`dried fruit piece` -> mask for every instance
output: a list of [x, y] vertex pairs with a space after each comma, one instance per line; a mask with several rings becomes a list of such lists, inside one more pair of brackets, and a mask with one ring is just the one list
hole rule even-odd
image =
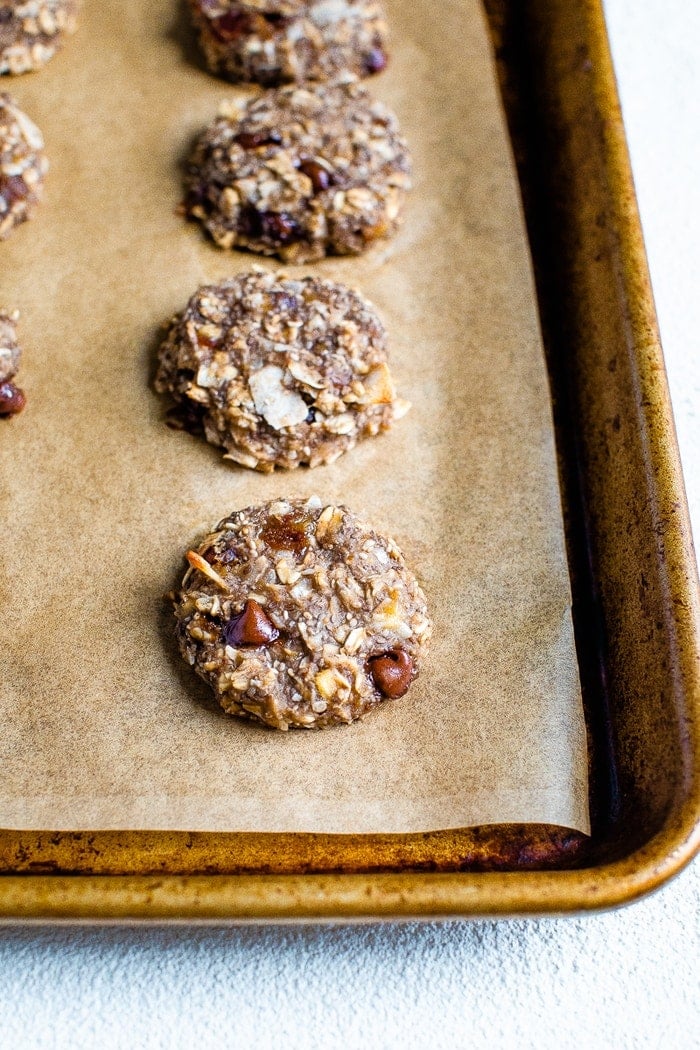
[[331, 174], [325, 167], [316, 161], [312, 160], [303, 160], [299, 166], [299, 170], [311, 180], [313, 186], [314, 192], [319, 193], [328, 189], [331, 185]]
[[279, 631], [269, 619], [261, 605], [253, 599], [248, 599], [241, 613], [226, 624], [223, 630], [224, 639], [226, 644], [235, 648], [248, 646], [257, 647], [270, 645], [279, 638]]
[[276, 131], [255, 131], [251, 132], [243, 131], [236, 136], [236, 142], [247, 150], [255, 149], [269, 145], [278, 145], [282, 142], [281, 137]]
[[249, 15], [233, 9], [211, 20], [211, 29], [215, 36], [222, 42], [229, 43], [233, 41], [250, 30], [251, 22]]
[[412, 682], [414, 667], [413, 660], [405, 650], [396, 649], [368, 658], [368, 670], [379, 692], [384, 696], [391, 699], [396, 699], [401, 697], [406, 693]]
[[29, 188], [23, 178], [19, 176], [13, 175], [11, 176], [0, 176], [0, 196], [7, 202], [8, 207], [17, 202], [25, 199], [29, 193]]
[[272, 549], [278, 551], [291, 551], [300, 557], [308, 547], [309, 541], [309, 532], [312, 523], [310, 518], [306, 515], [291, 514], [281, 516], [271, 515], [260, 533], [260, 538]]
[[260, 219], [262, 236], [275, 245], [288, 245], [301, 236], [299, 224], [292, 216], [284, 212], [265, 212], [260, 214]]

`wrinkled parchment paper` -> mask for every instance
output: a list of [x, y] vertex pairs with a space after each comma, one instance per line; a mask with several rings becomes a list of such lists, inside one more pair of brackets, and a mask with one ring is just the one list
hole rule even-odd
[[[414, 153], [416, 180], [405, 227], [397, 240], [363, 259], [329, 261], [315, 269], [359, 288], [376, 303], [389, 329], [398, 388], [415, 406], [390, 435], [364, 444], [330, 467], [266, 477], [224, 463], [218, 451], [163, 424], [164, 406], [148, 387], [160, 327], [200, 284], [250, 267], [256, 257], [220, 251], [174, 213], [181, 194], [179, 164], [194, 134], [214, 116], [219, 100], [237, 91], [201, 70], [178, 0], [86, 0], [79, 32], [44, 72], [3, 82], [44, 131], [51, 166], [44, 205], [0, 247], [0, 301], [21, 309], [24, 358], [19, 379], [30, 399], [24, 415], [0, 424], [0, 498], [2, 502], [0, 826], [27, 829], [165, 829], [239, 831], [409, 832], [497, 822], [543, 822], [588, 831], [585, 737], [570, 614], [570, 601], [547, 386], [523, 219], [481, 11], [476, 0], [396, 0], [388, 5], [395, 32], [391, 69], [370, 87], [396, 109]], [[363, 724], [320, 732], [277, 733], [225, 717], [174, 649], [170, 613], [162, 598], [183, 573], [182, 552], [232, 509], [276, 497], [314, 494], [347, 504], [396, 537], [424, 586], [435, 621], [434, 643], [424, 674], [402, 701], [387, 703]]]

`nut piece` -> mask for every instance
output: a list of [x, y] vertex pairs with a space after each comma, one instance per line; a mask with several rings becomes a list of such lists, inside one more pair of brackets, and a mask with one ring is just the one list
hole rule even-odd
[[279, 632], [268, 618], [260, 604], [253, 599], [249, 599], [245, 604], [242, 612], [231, 620], [225, 625], [223, 633], [226, 645], [236, 648], [248, 646], [253, 647], [267, 646], [277, 640], [279, 636]]
[[278, 430], [296, 425], [305, 421], [308, 414], [308, 406], [300, 395], [283, 385], [284, 371], [276, 365], [269, 365], [250, 375], [249, 385], [257, 411], [273, 429]]
[[377, 688], [382, 695], [391, 699], [401, 698], [408, 690], [413, 678], [414, 663], [410, 656], [403, 650], [398, 649], [368, 658], [368, 670]]
[[192, 568], [200, 572], [207, 577], [218, 587], [227, 593], [229, 589], [227, 583], [223, 579], [201, 555], [193, 551], [187, 551], [186, 558]]

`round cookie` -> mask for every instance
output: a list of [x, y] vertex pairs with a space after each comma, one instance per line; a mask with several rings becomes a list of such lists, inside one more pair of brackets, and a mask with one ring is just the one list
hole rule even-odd
[[42, 196], [44, 178], [48, 168], [48, 163], [43, 151], [44, 145], [42, 136], [38, 128], [21, 110], [15, 101], [6, 93], [0, 93], [0, 240], [5, 239], [15, 227], [28, 219], [33, 208]]
[[12, 381], [18, 369], [21, 353], [21, 349], [17, 340], [16, 327], [19, 317], [19, 311], [8, 311], [0, 306], [0, 418], [7, 418], [17, 414], [22, 411], [26, 403], [26, 399], [22, 390]]
[[327, 255], [357, 254], [398, 230], [405, 199], [411, 183], [411, 165], [407, 146], [400, 134], [396, 118], [383, 103], [373, 100], [359, 85], [333, 86], [282, 87], [242, 104], [226, 103], [220, 109], [218, 117], [197, 142], [187, 167], [184, 213], [201, 221], [220, 248], [240, 247], [295, 263], [311, 262]]
[[175, 597], [176, 632], [182, 656], [211, 687], [226, 713], [260, 721], [276, 729], [317, 728], [357, 720], [386, 700], [402, 697], [418, 674], [432, 628], [423, 593], [393, 541], [377, 533], [345, 507], [323, 506], [319, 499], [277, 501], [237, 512], [221, 522], [196, 550], [187, 553], [190, 566]]
[[208, 68], [214, 73], [233, 81], [255, 82], [268, 86], [291, 82], [314, 81], [367, 76], [382, 71], [387, 63], [387, 22], [382, 3], [376, 0], [199, 0], [188, 0]]
[[189, 430], [203, 430], [208, 442], [226, 449], [226, 459], [264, 472], [332, 462], [364, 437], [378, 434], [409, 409], [408, 403], [397, 399], [387, 364], [386, 332], [372, 305], [359, 294], [339, 284], [311, 277], [293, 279], [271, 272], [251, 272], [216, 285], [201, 287], [173, 320], [160, 352], [155, 390], [173, 395], [177, 403], [173, 423]]
[[61, 45], [64, 33], [75, 30], [78, 0], [0, 0], [0, 74], [20, 74], [38, 69], [51, 59]]

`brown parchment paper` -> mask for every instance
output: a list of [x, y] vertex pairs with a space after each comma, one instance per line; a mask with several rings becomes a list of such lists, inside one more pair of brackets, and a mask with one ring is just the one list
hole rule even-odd
[[[248, 268], [256, 257], [220, 251], [173, 211], [181, 195], [179, 165], [191, 139], [235, 89], [199, 69], [186, 20], [176, 0], [85, 0], [79, 33], [43, 72], [4, 82], [44, 131], [51, 166], [44, 205], [0, 247], [1, 301], [21, 309], [26, 413], [0, 425], [0, 497], [2, 501], [0, 825], [9, 828], [366, 832], [408, 832], [498, 822], [547, 822], [588, 832], [585, 735], [579, 691], [549, 401], [525, 231], [482, 13], [476, 0], [393, 0], [394, 52], [390, 70], [370, 87], [396, 109], [413, 149], [416, 179], [405, 228], [396, 240], [363, 259], [327, 261], [316, 270], [361, 288], [378, 306], [391, 334], [394, 376], [415, 408], [388, 436], [366, 443], [330, 467], [266, 477], [224, 464], [217, 450], [163, 425], [164, 406], [149, 388], [159, 324], [183, 306], [198, 284]], [[423, 583], [435, 622], [434, 642], [426, 670], [407, 696], [350, 728], [281, 734], [228, 718], [211, 704], [205, 687], [177, 657], [163, 595], [181, 577], [183, 551], [232, 509], [278, 496], [315, 494], [348, 504], [394, 535]]]

